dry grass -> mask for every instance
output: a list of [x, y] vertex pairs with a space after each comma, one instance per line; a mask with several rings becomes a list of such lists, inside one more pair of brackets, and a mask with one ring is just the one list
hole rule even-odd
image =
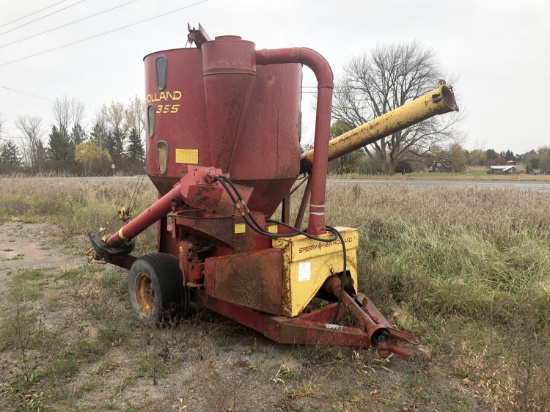
[[[14, 351], [14, 378], [4, 385], [4, 391], [22, 389], [22, 394], [10, 393], [23, 409], [36, 410], [43, 403], [51, 410], [64, 410], [78, 404], [90, 409], [100, 397], [106, 410], [153, 410], [160, 405], [173, 410], [248, 410], [246, 404], [259, 392], [265, 397], [262, 410], [315, 411], [368, 410], [545, 411], [550, 404], [550, 305], [550, 196], [544, 193], [472, 188], [415, 189], [404, 186], [381, 187], [352, 185], [329, 185], [327, 192], [328, 224], [359, 227], [361, 240], [359, 266], [361, 286], [395, 324], [418, 335], [422, 343], [418, 355], [411, 359], [379, 363], [373, 353], [331, 348], [282, 348], [231, 322], [201, 311], [176, 329], [148, 330], [129, 319], [123, 281], [104, 268], [66, 273], [59, 278], [70, 285], [71, 294], [56, 304], [73, 309], [82, 319], [83, 330], [79, 333], [45, 329], [30, 301], [49, 302], [40, 275], [27, 272], [17, 274], [10, 293], [2, 330], [13, 332], [0, 334], [0, 356]], [[82, 253], [86, 247], [85, 239], [77, 236], [105, 225], [132, 196], [135, 180], [84, 181], [76, 179], [0, 179], [0, 220], [47, 221], [63, 227], [63, 236]], [[134, 211], [140, 211], [156, 199], [156, 192], [147, 180], [135, 202]], [[150, 401], [132, 401], [132, 387], [152, 384]], [[60, 344], [74, 348], [65, 361], [49, 362]], [[142, 252], [154, 248], [155, 228], [142, 238]], [[69, 379], [74, 393], [65, 393], [55, 386], [60, 379]], [[98, 378], [95, 386], [87, 387], [81, 378], [91, 370]], [[116, 356], [126, 352], [131, 364], [121, 365]], [[12, 311], [9, 302], [22, 301], [18, 311]], [[117, 230], [119, 221], [111, 222], [109, 231]]]
[[[120, 222], [117, 218], [117, 210], [122, 207], [131, 207], [133, 215], [139, 213], [157, 199], [157, 192], [147, 178], [143, 181], [138, 181], [138, 178], [99, 178], [95, 179], [77, 178], [0, 178], [0, 218], [28, 222], [47, 222], [62, 225], [66, 239], [81, 235], [85, 235], [90, 231], [96, 232], [101, 228], [105, 228], [106, 233], [112, 233], [120, 227]], [[152, 227], [140, 236], [137, 252], [153, 248], [156, 238], [156, 228]]]
[[483, 390], [482, 399], [489, 404], [496, 404], [495, 410], [546, 410], [550, 405], [550, 380], [545, 372], [550, 366], [550, 195], [542, 193], [513, 190], [492, 190], [473, 188], [445, 188], [417, 190], [406, 187], [390, 188], [333, 185], [328, 192], [329, 220], [360, 227], [362, 283], [373, 299], [394, 316], [394, 322], [417, 333], [429, 349], [448, 354], [450, 369], [464, 376], [466, 384]]

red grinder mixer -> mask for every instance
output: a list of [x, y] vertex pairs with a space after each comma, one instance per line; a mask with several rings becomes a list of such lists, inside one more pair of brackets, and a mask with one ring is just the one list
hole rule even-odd
[[[457, 109], [451, 89], [441, 85], [433, 91], [397, 109], [329, 142], [333, 78], [330, 66], [320, 54], [308, 48], [256, 50], [255, 44], [235, 36], [222, 36], [211, 40], [200, 25], [198, 30], [190, 29], [188, 38], [196, 47], [161, 51], [145, 56], [146, 98], [147, 107], [146, 172], [159, 192], [159, 200], [104, 241], [90, 232], [95, 258], [129, 269], [129, 297], [132, 308], [143, 322], [153, 324], [188, 315], [191, 302], [219, 313], [253, 329], [280, 343], [375, 346], [382, 357], [392, 352], [407, 356], [408, 351], [393, 344], [397, 340], [415, 344], [417, 340], [411, 334], [394, 329], [369, 299], [357, 290], [358, 229], [327, 226], [325, 220], [325, 192], [328, 161], [432, 116]], [[300, 156], [301, 82], [303, 65], [309, 67], [317, 78], [318, 86], [314, 149]], [[131, 254], [136, 236], [154, 223], [158, 224], [158, 252], [137, 258]], [[290, 223], [290, 205], [292, 189], [297, 182], [305, 187], [295, 222]], [[340, 324], [346, 313], [355, 319], [352, 327]], [[308, 228], [300, 229], [309, 203]], [[312, 303], [315, 297], [327, 302], [314, 310]], [[282, 220], [273, 220], [272, 216], [279, 207]]]

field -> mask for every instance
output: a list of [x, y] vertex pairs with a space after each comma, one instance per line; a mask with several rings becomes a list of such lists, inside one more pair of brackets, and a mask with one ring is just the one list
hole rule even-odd
[[[343, 348], [279, 346], [256, 333], [209, 312], [197, 310], [184, 322], [160, 329], [145, 327], [135, 320], [127, 304], [125, 271], [112, 266], [86, 263], [87, 232], [105, 226], [110, 233], [117, 229], [116, 210], [134, 198], [133, 210], [140, 211], [156, 199], [156, 193], [147, 179], [136, 194], [135, 183], [120, 179], [98, 181], [55, 178], [0, 178], [0, 411], [461, 411], [550, 411], [550, 201], [548, 193], [466, 188], [419, 189], [400, 186], [329, 185], [327, 192], [327, 223], [360, 228], [359, 274], [360, 285], [394, 325], [415, 333], [421, 342], [412, 358], [379, 359], [374, 351]], [[154, 251], [155, 228], [139, 236], [137, 254]]]

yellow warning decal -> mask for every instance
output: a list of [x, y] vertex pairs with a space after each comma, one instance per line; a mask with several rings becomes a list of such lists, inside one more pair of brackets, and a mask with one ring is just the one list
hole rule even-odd
[[268, 227], [268, 232], [276, 234], [278, 233], [278, 226], [276, 225], [271, 225], [269, 226]]
[[237, 223], [236, 225], [235, 223], [234, 232], [236, 234], [245, 233], [246, 231], [246, 224], [242, 223]]
[[193, 164], [198, 164], [198, 149], [176, 149], [176, 163]]

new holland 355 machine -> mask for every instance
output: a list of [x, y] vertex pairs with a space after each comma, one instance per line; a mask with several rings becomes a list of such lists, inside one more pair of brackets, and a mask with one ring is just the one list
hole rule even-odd
[[[90, 232], [96, 258], [129, 269], [128, 286], [131, 307], [143, 322], [152, 324], [188, 315], [191, 302], [232, 319], [280, 343], [374, 346], [382, 357], [391, 352], [406, 356], [409, 351], [394, 344], [398, 340], [414, 344], [419, 342], [413, 335], [393, 328], [368, 297], [358, 292], [357, 265], [358, 232], [355, 228], [327, 226], [325, 220], [325, 193], [328, 162], [383, 137], [433, 116], [458, 109], [451, 89], [443, 85], [415, 100], [329, 142], [333, 85], [332, 69], [320, 54], [308, 48], [256, 50], [255, 44], [235, 36], [221, 36], [211, 40], [200, 25], [198, 30], [190, 29], [188, 38], [196, 47], [161, 51], [145, 56], [146, 100], [147, 104], [146, 171], [159, 193], [159, 200], [106, 239]], [[308, 66], [315, 74], [318, 86], [314, 149], [301, 155], [299, 145], [302, 66]], [[137, 258], [131, 254], [136, 236], [154, 223], [158, 223], [158, 252]], [[299, 177], [299, 183], [306, 183], [295, 223], [290, 223], [290, 199]], [[313, 308], [312, 300], [317, 297], [327, 301], [325, 306]], [[308, 205], [309, 209], [307, 227], [300, 230]], [[282, 216], [280, 221], [270, 219], [279, 207]], [[355, 320], [347, 326], [341, 325], [343, 318]]]

